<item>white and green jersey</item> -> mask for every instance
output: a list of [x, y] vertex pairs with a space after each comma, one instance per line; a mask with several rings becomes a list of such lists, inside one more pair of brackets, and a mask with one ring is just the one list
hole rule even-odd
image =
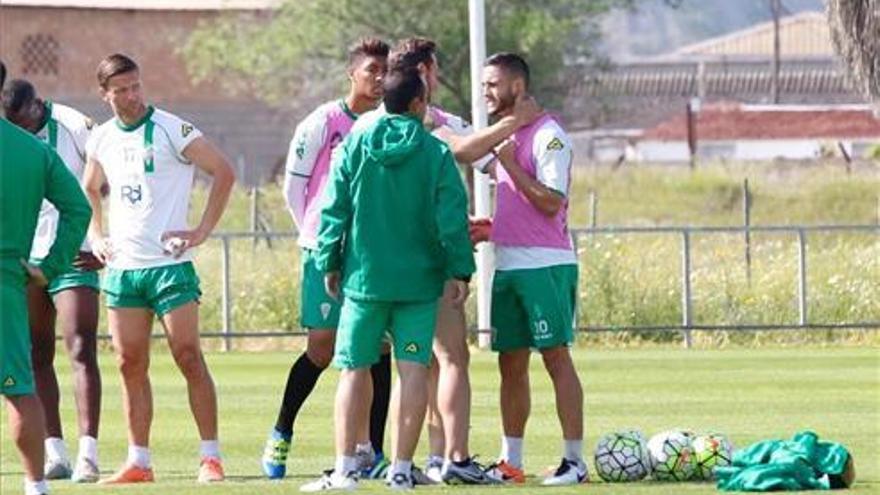
[[[81, 182], [85, 166], [85, 146], [95, 122], [75, 109], [62, 105], [45, 101], [45, 119], [41, 128], [37, 133], [37, 137], [47, 143], [55, 150], [72, 173]], [[55, 240], [58, 223], [58, 212], [49, 202], [44, 200], [39, 214], [37, 227], [30, 255], [32, 259], [41, 259], [46, 256]], [[88, 241], [84, 241], [81, 250], [90, 251]]]
[[162, 234], [169, 231], [188, 230], [187, 217], [195, 167], [183, 154], [188, 145], [201, 136], [200, 132], [191, 124], [170, 113], [150, 106], [143, 118], [131, 125], [126, 125], [116, 118], [107, 121], [94, 131], [87, 145], [88, 157], [97, 161], [103, 169], [110, 188], [109, 211], [109, 236], [114, 253], [107, 266], [117, 269], [142, 269], [181, 263], [192, 259], [192, 252], [188, 251], [178, 259], [163, 250]]

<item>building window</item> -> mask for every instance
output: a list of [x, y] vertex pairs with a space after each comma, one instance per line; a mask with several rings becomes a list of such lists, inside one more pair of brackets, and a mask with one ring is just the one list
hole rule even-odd
[[39, 33], [26, 36], [22, 42], [20, 50], [20, 55], [22, 62], [22, 73], [30, 75], [58, 76], [59, 54], [59, 44], [55, 38], [49, 34]]

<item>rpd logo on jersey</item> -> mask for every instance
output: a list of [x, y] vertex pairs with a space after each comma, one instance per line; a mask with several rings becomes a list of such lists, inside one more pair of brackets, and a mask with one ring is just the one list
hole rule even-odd
[[121, 199], [126, 202], [132, 206], [134, 206], [141, 202], [143, 198], [142, 186], [140, 184], [136, 185], [123, 185], [120, 189]]

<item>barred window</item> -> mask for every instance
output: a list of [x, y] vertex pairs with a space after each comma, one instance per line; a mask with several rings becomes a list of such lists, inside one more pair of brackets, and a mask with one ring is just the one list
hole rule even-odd
[[59, 42], [50, 34], [39, 33], [26, 36], [21, 43], [20, 51], [20, 55], [22, 62], [22, 73], [30, 75], [41, 75], [58, 76], [59, 54]]

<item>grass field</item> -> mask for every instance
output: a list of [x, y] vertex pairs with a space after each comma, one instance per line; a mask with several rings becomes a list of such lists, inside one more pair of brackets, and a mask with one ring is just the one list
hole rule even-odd
[[[824, 347], [700, 350], [687, 351], [668, 346], [626, 350], [577, 349], [575, 355], [585, 389], [586, 450], [589, 455], [600, 434], [616, 429], [635, 427], [649, 435], [673, 427], [726, 432], [739, 447], [764, 438], [788, 438], [799, 429], [814, 429], [821, 437], [842, 442], [852, 450], [858, 473], [855, 493], [880, 493], [880, 354], [877, 347]], [[222, 440], [230, 482], [208, 488], [194, 484], [197, 438], [188, 410], [185, 388], [162, 344], [156, 348], [152, 374], [156, 409], [152, 443], [157, 480], [155, 485], [110, 489], [53, 482], [53, 494], [108, 493], [182, 495], [201, 493], [226, 494], [276, 494], [297, 492], [298, 486], [332, 464], [332, 399], [337, 373], [329, 371], [300, 415], [288, 478], [279, 484], [262, 480], [257, 462], [264, 436], [271, 425], [292, 354], [270, 353], [213, 353], [208, 356], [220, 392]], [[475, 352], [472, 367], [474, 394], [471, 449], [487, 462], [497, 454], [500, 423], [497, 407], [498, 380], [492, 353]], [[533, 408], [526, 439], [526, 470], [533, 475], [558, 462], [560, 435], [553, 407], [552, 390], [536, 358], [533, 362]], [[118, 380], [111, 354], [101, 353], [105, 390], [100, 450], [102, 468], [108, 472], [124, 459], [125, 441]], [[712, 484], [642, 482], [629, 485], [594, 483], [589, 486], [545, 491], [549, 493], [646, 494], [715, 493]], [[22, 474], [3, 420], [0, 448], [0, 494], [19, 493]], [[63, 355], [59, 357], [65, 427], [69, 438], [75, 437], [70, 381]], [[425, 493], [531, 493], [539, 488], [505, 487], [471, 488], [419, 488]], [[385, 492], [376, 481], [362, 484], [362, 492]], [[424, 450], [419, 450], [417, 461], [424, 460]]]

